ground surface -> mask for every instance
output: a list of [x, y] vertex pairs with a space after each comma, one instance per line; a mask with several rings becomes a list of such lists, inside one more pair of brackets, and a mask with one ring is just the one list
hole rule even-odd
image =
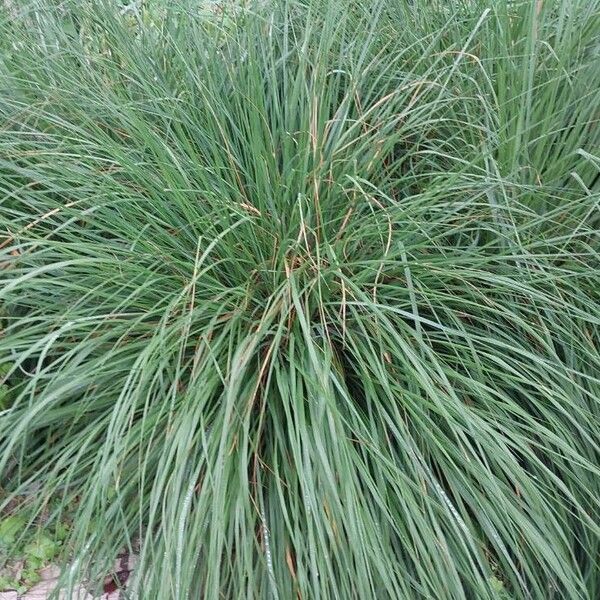
[[[40, 571], [41, 581], [25, 593], [20, 595], [15, 591], [0, 591], [0, 600], [44, 600], [50, 597], [51, 593], [55, 592], [58, 582], [58, 578], [60, 571], [56, 566], [49, 566]], [[80, 586], [76, 592], [68, 594], [63, 591], [58, 597], [62, 600], [118, 600], [120, 597], [120, 592], [116, 590], [105, 593], [99, 596], [93, 596], [84, 586]], [[121, 560], [115, 567], [115, 573], [124, 568]], [[127, 568], [132, 568], [133, 559], [129, 558], [127, 562]], [[104, 588], [108, 589], [109, 585]]]

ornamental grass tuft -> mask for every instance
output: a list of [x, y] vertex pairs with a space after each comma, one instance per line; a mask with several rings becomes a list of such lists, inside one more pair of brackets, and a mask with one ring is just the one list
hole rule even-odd
[[62, 553], [64, 586], [101, 579], [121, 551], [138, 555], [128, 586], [132, 598], [281, 599], [595, 600], [600, 597], [600, 44], [599, 0], [516, 1], [468, 0], [281, 0], [211, 4], [192, 0], [136, 2], [24, 0], [0, 8], [0, 384], [0, 506], [27, 505], [29, 529], [73, 515]]

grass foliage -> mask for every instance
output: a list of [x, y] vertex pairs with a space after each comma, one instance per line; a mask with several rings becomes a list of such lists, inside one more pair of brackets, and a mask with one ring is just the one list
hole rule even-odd
[[596, 0], [519, 1], [279, 0], [201, 8], [198, 1], [116, 3], [37, 1], [5, 4], [0, 23], [0, 300], [4, 311], [0, 355], [5, 398], [0, 417], [0, 466], [5, 505], [24, 501], [35, 516], [53, 505], [50, 520], [76, 510], [64, 547], [72, 550], [64, 584], [98, 576], [123, 548], [140, 554], [131, 590], [140, 598], [407, 599], [595, 599], [600, 597], [600, 279], [599, 210], [600, 2]]

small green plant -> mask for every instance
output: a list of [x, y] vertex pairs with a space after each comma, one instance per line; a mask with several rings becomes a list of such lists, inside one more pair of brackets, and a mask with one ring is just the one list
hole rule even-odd
[[57, 522], [51, 526], [28, 528], [29, 519], [24, 515], [24, 511], [6, 516], [0, 517], [0, 591], [12, 589], [22, 593], [40, 581], [40, 570], [52, 563], [58, 556], [62, 545], [68, 535], [69, 525], [65, 522]]

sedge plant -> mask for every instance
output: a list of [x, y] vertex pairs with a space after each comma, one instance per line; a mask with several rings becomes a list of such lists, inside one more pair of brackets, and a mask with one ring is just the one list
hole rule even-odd
[[37, 1], [4, 3], [0, 27], [0, 273], [2, 385], [9, 391], [0, 411], [0, 469], [3, 506], [27, 505], [33, 528], [38, 514], [55, 523], [72, 514], [62, 556], [63, 586], [99, 582], [122, 551], [138, 557], [127, 591], [132, 598], [281, 599], [594, 599], [600, 597], [600, 281], [599, 210], [600, 2], [596, 0], [519, 1], [453, 0], [262, 0], [213, 4], [194, 2]]

